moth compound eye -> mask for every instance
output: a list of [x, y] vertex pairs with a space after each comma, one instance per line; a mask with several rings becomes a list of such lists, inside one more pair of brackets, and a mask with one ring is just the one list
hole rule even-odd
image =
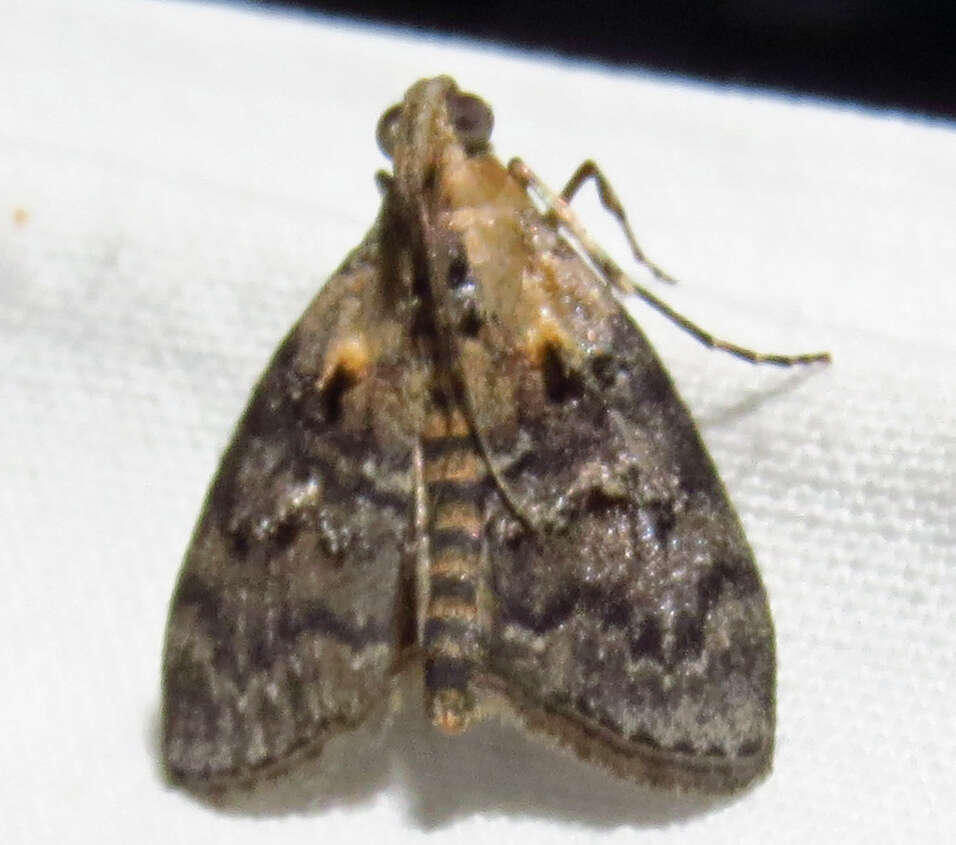
[[397, 131], [403, 107], [398, 103], [385, 111], [378, 123], [376, 131], [376, 140], [379, 148], [385, 156], [391, 159], [394, 153]]
[[449, 93], [446, 99], [448, 114], [459, 140], [469, 154], [483, 151], [488, 145], [494, 121], [492, 111], [481, 99], [469, 94]]

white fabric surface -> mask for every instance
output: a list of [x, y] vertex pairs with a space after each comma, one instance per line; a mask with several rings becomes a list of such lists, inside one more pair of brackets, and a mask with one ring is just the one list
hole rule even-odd
[[[956, 399], [956, 136], [951, 125], [521, 55], [316, 19], [200, 5], [92, 0], [81, 3], [0, 0], [0, 546], [4, 588], [0, 605], [2, 821], [4, 842], [280, 843], [415, 840], [434, 834], [468, 842], [708, 842], [942, 842], [956, 825], [956, 530], [953, 519]], [[833, 350], [834, 365], [806, 373], [754, 368], [703, 348], [640, 305], [634, 307], [692, 407], [747, 529], [771, 595], [779, 650], [779, 732], [774, 774], [729, 802], [672, 797], [622, 784], [491, 723], [456, 741], [439, 738], [414, 714], [401, 718], [378, 752], [347, 764], [334, 797], [298, 812], [219, 812], [164, 786], [157, 765], [158, 666], [168, 597], [208, 480], [254, 380], [285, 330], [377, 212], [375, 126], [378, 115], [418, 77], [447, 72], [495, 106], [500, 156], [521, 155], [556, 188], [583, 158], [596, 157], [614, 183], [648, 252], [683, 281], [667, 300], [720, 335], [769, 351]], [[578, 209], [596, 237], [626, 262], [622, 237], [588, 193]]]

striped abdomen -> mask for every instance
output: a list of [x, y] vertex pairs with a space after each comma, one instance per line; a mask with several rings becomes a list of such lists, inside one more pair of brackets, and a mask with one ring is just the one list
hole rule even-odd
[[425, 492], [429, 516], [428, 594], [423, 635], [424, 669], [426, 707], [434, 724], [447, 732], [459, 732], [465, 729], [474, 714], [475, 702], [470, 683], [473, 671], [483, 660], [486, 624], [481, 608], [484, 569], [482, 554], [483, 502], [487, 487], [487, 472], [464, 417], [458, 408], [433, 409], [427, 420], [422, 446]]

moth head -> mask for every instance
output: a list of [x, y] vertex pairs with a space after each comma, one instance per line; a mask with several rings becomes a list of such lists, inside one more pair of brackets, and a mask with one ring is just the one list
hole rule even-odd
[[[494, 121], [491, 109], [483, 100], [471, 94], [461, 92], [450, 86], [444, 93], [444, 103], [448, 122], [453, 130], [458, 141], [470, 156], [487, 151]], [[405, 103], [393, 105], [381, 117], [377, 126], [376, 137], [379, 148], [389, 159], [393, 158], [402, 130], [402, 120], [409, 102], [407, 98]]]

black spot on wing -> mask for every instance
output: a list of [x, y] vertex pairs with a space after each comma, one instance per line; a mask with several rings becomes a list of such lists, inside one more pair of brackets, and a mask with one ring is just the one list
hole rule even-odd
[[568, 366], [561, 355], [560, 351], [552, 344], [546, 344], [541, 369], [546, 395], [551, 402], [562, 403], [581, 396], [584, 391], [584, 382], [581, 375]]
[[452, 254], [448, 268], [447, 283], [449, 287], [453, 289], [462, 287], [473, 282], [470, 275], [470, 271], [466, 256], [463, 254], [463, 250], [460, 248]]
[[341, 420], [345, 395], [356, 382], [355, 375], [341, 366], [337, 366], [333, 373], [322, 387], [320, 391], [320, 398], [325, 420], [333, 426]]

